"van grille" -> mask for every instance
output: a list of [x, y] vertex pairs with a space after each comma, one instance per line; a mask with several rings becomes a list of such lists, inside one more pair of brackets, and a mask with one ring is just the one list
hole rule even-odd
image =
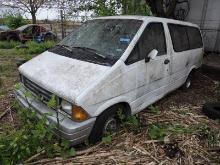
[[48, 103], [52, 96], [52, 93], [44, 89], [33, 82], [27, 78], [25, 76], [21, 75], [21, 80], [25, 87], [37, 96], [39, 97], [39, 99], [43, 100], [41, 101]]

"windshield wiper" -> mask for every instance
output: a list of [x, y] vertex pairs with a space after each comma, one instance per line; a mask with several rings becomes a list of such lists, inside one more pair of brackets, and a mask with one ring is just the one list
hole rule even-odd
[[104, 59], [106, 59], [106, 56], [102, 55], [103, 54], [98, 53], [98, 51], [94, 49], [86, 47], [71, 47], [73, 48], [85, 50], [96, 54], [98, 56]]
[[71, 52], [72, 52], [72, 48], [70, 46], [66, 45], [57, 44], [56, 46], [59, 46], [68, 50]]

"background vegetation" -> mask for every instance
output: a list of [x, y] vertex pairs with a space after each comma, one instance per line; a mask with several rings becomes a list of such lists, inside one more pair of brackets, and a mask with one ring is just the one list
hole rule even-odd
[[31, 22], [29, 22], [29, 21], [25, 19], [20, 15], [17, 15], [10, 14], [6, 15], [2, 18], [0, 23], [3, 24], [4, 24], [13, 29], [15, 29], [23, 25], [25, 25]]

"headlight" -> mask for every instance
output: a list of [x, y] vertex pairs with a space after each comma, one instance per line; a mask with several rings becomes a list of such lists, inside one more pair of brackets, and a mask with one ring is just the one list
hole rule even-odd
[[87, 120], [89, 117], [88, 113], [81, 107], [79, 106], [73, 105], [70, 103], [64, 100], [62, 100], [61, 105], [62, 110], [66, 112], [67, 114], [71, 115], [72, 119], [77, 122], [81, 122]]
[[61, 105], [62, 110], [66, 112], [67, 114], [71, 115], [72, 111], [72, 104], [64, 100], [62, 100]]

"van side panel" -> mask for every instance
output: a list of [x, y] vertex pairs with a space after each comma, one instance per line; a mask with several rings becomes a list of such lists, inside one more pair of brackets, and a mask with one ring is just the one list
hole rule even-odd
[[[186, 80], [188, 76], [193, 69], [198, 68], [201, 66], [203, 57], [203, 46], [199, 48], [191, 48], [190, 42], [189, 44], [189, 48], [186, 50], [181, 51], [176, 51], [175, 48], [175, 40], [173, 40], [172, 35], [170, 29], [169, 30], [169, 37], [172, 42], [171, 43], [172, 49], [171, 56], [172, 61], [171, 72], [171, 77], [170, 84], [167, 89], [167, 92], [169, 92], [181, 86]], [[186, 32], [188, 43], [189, 41], [189, 36], [187, 36], [192, 34], [190, 34]], [[182, 27], [186, 28], [189, 27], [185, 25], [183, 26], [182, 24]]]

